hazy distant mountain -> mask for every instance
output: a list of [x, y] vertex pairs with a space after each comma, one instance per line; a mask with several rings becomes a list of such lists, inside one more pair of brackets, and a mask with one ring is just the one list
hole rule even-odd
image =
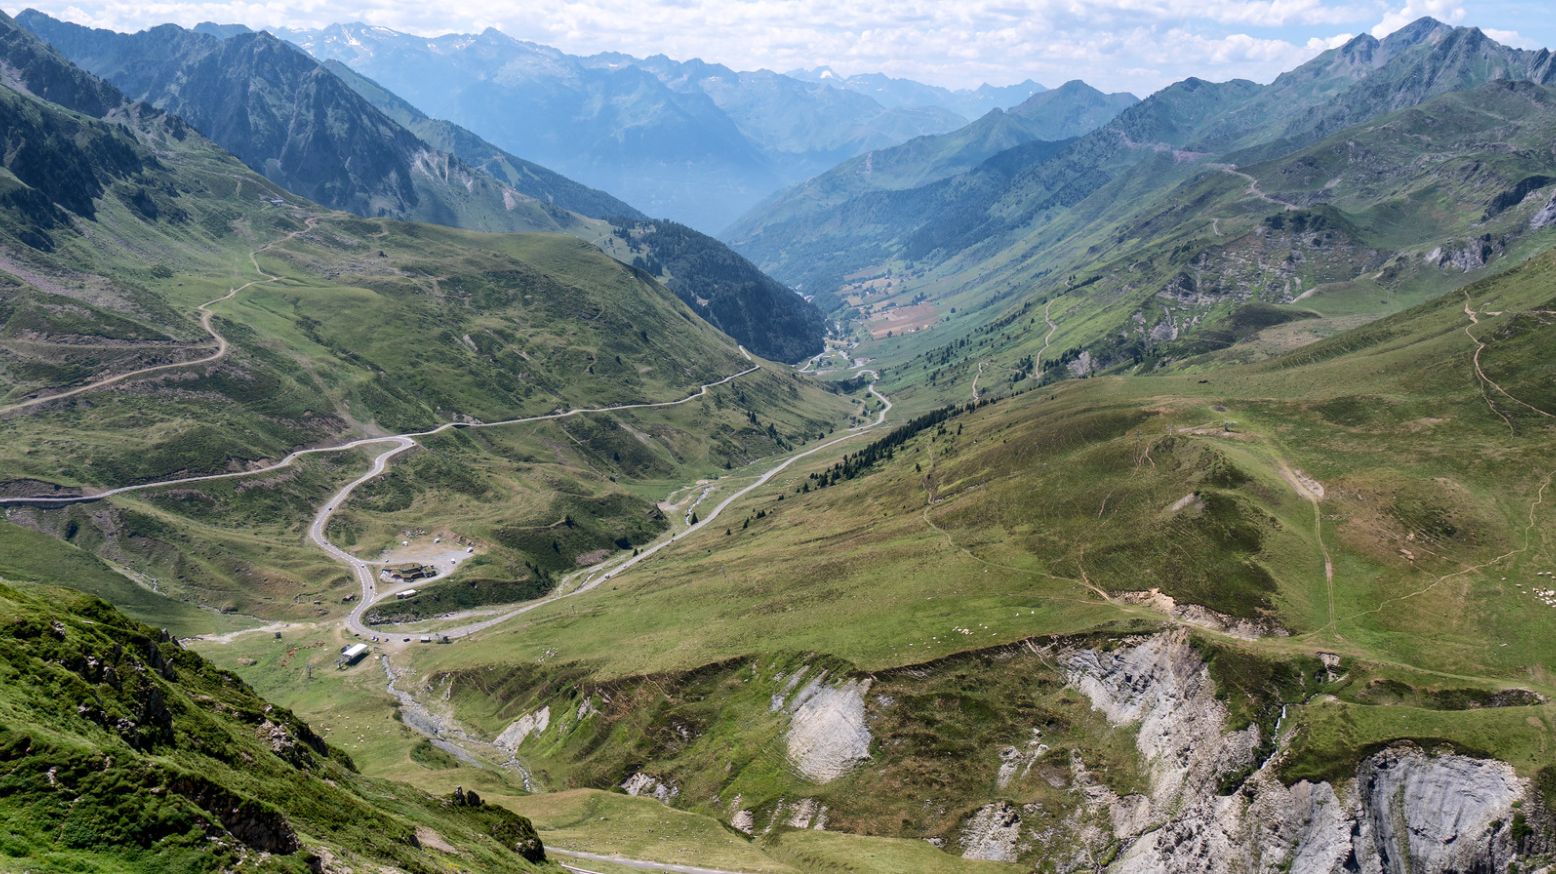
[[455, 122], [512, 154], [550, 166], [589, 185], [608, 190], [650, 214], [667, 216], [705, 230], [718, 230], [767, 195], [854, 154], [921, 135], [959, 128], [966, 119], [943, 109], [889, 109], [868, 98], [766, 72], [740, 73], [716, 65], [609, 54], [585, 58], [509, 37], [493, 29], [474, 35], [452, 34], [429, 39], [360, 24], [344, 24], [311, 31], [277, 31], [321, 60], [340, 61], [399, 95], [429, 115]]
[[[991, 157], [1030, 143], [1033, 147], [1011, 152], [1001, 167], [1051, 156], [1059, 150], [1053, 145], [1090, 132], [1140, 101], [1130, 93], [1107, 95], [1077, 80], [1053, 90], [1038, 93], [1008, 112], [995, 109], [965, 127], [949, 133], [917, 138], [890, 148], [872, 151], [845, 161], [825, 173], [788, 189], [744, 216], [726, 231], [728, 238], [742, 241], [771, 240], [774, 247], [783, 247], [784, 228], [793, 228], [804, 238], [809, 228], [818, 227], [845, 203], [869, 192], [915, 188], [973, 170]], [[770, 258], [763, 242], [758, 254]]]
[[766, 70], [744, 73], [696, 59], [681, 63], [660, 55], [641, 60], [619, 54], [600, 54], [584, 59], [591, 67], [633, 65], [652, 73], [667, 86], [681, 93], [704, 93], [733, 120], [742, 133], [759, 146], [786, 178], [806, 178], [862, 151], [892, 145], [923, 134], [954, 129], [965, 123], [965, 117], [933, 104], [884, 107], [882, 103], [862, 94], [806, 82]]
[[271, 180], [318, 203], [372, 217], [394, 217], [490, 231], [564, 230], [578, 220], [569, 212], [523, 194], [480, 173], [456, 157], [433, 148], [388, 117], [305, 54], [266, 33], [244, 32], [225, 40], [168, 24], [134, 34], [90, 29], [28, 10], [17, 21], [49, 42], [78, 65], [112, 83], [131, 97], [172, 112]]
[[452, 122], [431, 118], [400, 97], [337, 61], [327, 61], [323, 65], [374, 106], [436, 149], [453, 154], [474, 168], [527, 195], [593, 218], [624, 216], [638, 219], [647, 217], [634, 207], [602, 191], [588, 187], [539, 165], [516, 157]]
[[954, 90], [922, 83], [909, 79], [893, 78], [880, 73], [867, 73], [841, 77], [827, 66], [789, 71], [786, 75], [804, 81], [821, 83], [836, 88], [866, 95], [886, 107], [943, 107], [968, 118], [976, 118], [994, 109], [1009, 109], [1049, 89], [1029, 79], [1011, 86], [993, 86], [986, 83], [975, 89]]

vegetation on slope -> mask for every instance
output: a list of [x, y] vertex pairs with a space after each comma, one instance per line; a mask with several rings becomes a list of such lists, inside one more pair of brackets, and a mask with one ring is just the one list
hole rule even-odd
[[178, 115], [262, 175], [298, 195], [324, 205], [367, 216], [426, 221], [488, 231], [555, 231], [568, 229], [578, 220], [565, 210], [521, 194], [475, 170], [453, 155], [436, 150], [388, 117], [305, 54], [266, 33], [246, 33], [226, 40], [167, 24], [131, 35], [85, 28], [28, 9], [19, 19], [21, 25], [50, 41], [75, 62], [119, 87], [132, 97]]
[[669, 221], [653, 222], [614, 217], [613, 240], [604, 241], [604, 250], [661, 279], [688, 307], [760, 356], [792, 364], [822, 351], [825, 321], [816, 306], [766, 275], [723, 244], [688, 227]]
[[546, 856], [529, 822], [501, 808], [469, 801], [468, 797], [436, 798], [402, 785], [359, 777], [349, 756], [319, 737], [303, 720], [257, 696], [242, 680], [182, 648], [164, 633], [127, 619], [100, 600], [65, 590], [0, 586], [0, 761], [6, 770], [0, 800], [1, 854], [51, 869], [90, 868], [115, 871], [220, 871], [242, 864], [263, 871], [314, 871], [327, 864], [375, 864], [428, 872], [532, 870]]
[[[1515, 269], [1356, 330], [1255, 365], [1223, 365], [1202, 375], [1082, 379], [925, 418], [868, 450], [865, 441], [799, 465], [744, 504], [729, 533], [707, 530], [605, 590], [526, 614], [523, 634], [492, 634], [477, 646], [416, 653], [415, 660], [468, 724], [495, 735], [519, 717], [549, 706], [553, 728], [519, 748], [528, 767], [550, 786], [611, 788], [640, 773], [678, 791], [671, 804], [725, 819], [738, 807], [781, 830], [801, 797], [826, 805], [827, 828], [881, 836], [942, 836], [951, 847], [976, 808], [997, 798], [1021, 807], [1023, 820], [1069, 809], [1070, 750], [1114, 793], [1138, 792], [1129, 735], [1103, 725], [1045, 658], [1082, 633], [1098, 647], [1176, 622], [1203, 628], [1198, 645], [1236, 729], [1256, 723], [1267, 738], [1284, 715], [1299, 733], [1279, 765], [1284, 779], [1343, 779], [1363, 757], [1400, 740], [1506, 761], [1527, 777], [1548, 766], [1550, 604], [1536, 595], [1555, 556], [1549, 542], [1549, 372], [1534, 350], [1550, 342], [1556, 256], [1549, 252]], [[786, 756], [778, 703], [804, 679], [865, 680], [871, 758], [833, 783], [806, 779]], [[995, 786], [1004, 746], [1019, 748], [1035, 725], [1048, 751], [1024, 781]]]

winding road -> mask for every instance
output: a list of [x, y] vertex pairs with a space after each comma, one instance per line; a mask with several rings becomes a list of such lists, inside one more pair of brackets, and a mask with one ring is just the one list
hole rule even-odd
[[[886, 396], [879, 393], [872, 381], [868, 391], [884, 403], [875, 421], [867, 425], [856, 426], [850, 433], [792, 456], [760, 476], [756, 481], [725, 498], [695, 524], [662, 539], [610, 569], [591, 572], [583, 584], [568, 592], [560, 591], [546, 598], [528, 603], [482, 621], [437, 633], [451, 639], [471, 635], [507, 621], [512, 618], [558, 600], [587, 592], [612, 579], [664, 549], [711, 524], [733, 503], [766, 483], [797, 461], [874, 430], [883, 424], [893, 404]], [[353, 611], [352, 620], [357, 619], [365, 610], [369, 597], [366, 593], [371, 583], [370, 574], [364, 588], [363, 604]], [[861, 372], [879, 378], [877, 371], [866, 370]], [[351, 629], [360, 634], [365, 632], [355, 625]]]
[[[217, 342], [216, 350], [209, 356], [192, 360], [147, 367], [100, 379], [83, 386], [56, 394], [22, 401], [0, 408], [0, 415], [93, 391], [137, 377], [170, 370], [215, 362], [225, 357], [231, 351], [228, 339], [214, 329], [212, 321], [216, 314], [210, 309], [213, 305], [232, 299], [240, 292], [255, 285], [278, 281], [281, 277], [265, 273], [257, 264], [257, 254], [273, 246], [274, 242], [250, 253], [249, 257], [256, 271], [265, 278], [254, 280], [232, 289], [225, 295], [203, 303], [196, 310], [201, 313], [200, 325]], [[317, 223], [317, 219], [309, 217], [304, 228], [287, 235], [284, 239], [290, 239], [313, 228]]]
[[[1293, 204], [1281, 201], [1266, 194], [1258, 188], [1258, 180], [1251, 175], [1237, 169], [1235, 165], [1227, 164], [1212, 164], [1213, 168], [1248, 181], [1247, 194], [1262, 200], [1266, 202], [1282, 206], [1285, 211], [1297, 211], [1301, 208]], [[1220, 230], [1216, 228], [1218, 235]]]
[[[274, 464], [243, 471], [199, 476], [126, 486], [89, 494], [48, 497], [0, 497], [0, 506], [56, 507], [102, 500], [116, 495], [169, 486], [254, 476], [286, 468], [302, 457], [313, 454], [349, 451], [366, 446], [391, 444], [375, 458], [370, 471], [337, 491], [315, 515], [309, 527], [309, 539], [340, 563], [346, 565], [357, 578], [361, 588], [360, 601], [346, 619], [347, 628], [357, 634], [371, 636], [375, 633], [361, 621], [378, 594], [370, 564], [329, 543], [325, 533], [329, 520], [358, 487], [385, 473], [390, 459], [418, 445], [416, 438], [430, 437], [451, 429], [487, 428], [567, 418], [583, 414], [675, 406], [706, 396], [710, 389], [760, 370], [760, 364], [754, 366], [700, 387], [698, 391], [678, 400], [600, 407], [578, 408], [548, 414], [481, 423], [449, 422], [432, 429], [382, 437], [363, 438], [337, 446], [296, 450]], [[439, 633], [450, 638], [471, 634], [539, 605], [542, 601], [472, 626]], [[698, 524], [640, 554], [621, 569], [712, 521], [729, 502], [724, 502]], [[756, 482], [758, 486], [792, 462], [831, 443], [794, 457]], [[875, 424], [880, 424], [891, 405], [887, 399], [875, 391], [873, 383], [870, 390], [886, 404]], [[738, 347], [747, 360], [753, 360], [744, 347]], [[569, 594], [585, 591], [593, 586], [585, 586]]]
[[[358, 603], [344, 621], [349, 631], [370, 637], [376, 633], [363, 622], [364, 615], [380, 597], [371, 564], [330, 543], [326, 534], [329, 521], [357, 488], [383, 474], [392, 458], [417, 446], [417, 440], [453, 429], [487, 428], [562, 419], [583, 414], [676, 406], [706, 396], [709, 390], [762, 369], [755, 363], [749, 368], [701, 386], [699, 390], [679, 400], [581, 408], [491, 422], [448, 422], [428, 430], [359, 439], [338, 445], [295, 450], [277, 462], [247, 470], [172, 479], [72, 495], [0, 497], [0, 506], [28, 506], [50, 508], [98, 501], [118, 495], [164, 487], [256, 476], [284, 469], [307, 455], [353, 451], [358, 448], [387, 444], [366, 473], [341, 488], [317, 512], [309, 525], [308, 538], [328, 555], [351, 570], [361, 589]], [[766, 483], [795, 462], [881, 426], [893, 404], [872, 382], [867, 390], [883, 403], [875, 422], [850, 428], [850, 433], [788, 458], [718, 504], [705, 518], [643, 550], [608, 571], [591, 573], [582, 586], [469, 625], [438, 633], [450, 639], [470, 635], [555, 600], [585, 592], [637, 565], [662, 549], [714, 522], [733, 502]], [[211, 325], [215, 313], [208, 308], [254, 285], [280, 279], [259, 269], [256, 256], [270, 244], [249, 254], [256, 271], [265, 277], [230, 290], [228, 294], [201, 305], [201, 323], [218, 343], [216, 352], [200, 360], [152, 367], [117, 375], [65, 392], [0, 408], [2, 413], [84, 393], [145, 374], [217, 361], [231, 350], [228, 340]], [[741, 355], [754, 362], [749, 352], [740, 346]], [[878, 371], [861, 370], [877, 379]]]

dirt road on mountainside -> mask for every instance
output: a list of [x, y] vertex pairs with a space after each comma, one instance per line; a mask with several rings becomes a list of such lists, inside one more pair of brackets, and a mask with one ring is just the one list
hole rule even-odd
[[[265, 273], [257, 264], [257, 254], [275, 245], [278, 240], [250, 253], [249, 257], [256, 271], [266, 278], [251, 281], [243, 285], [232, 289], [225, 295], [202, 304], [196, 310], [201, 313], [200, 325], [217, 342], [216, 350], [210, 355], [194, 360], [147, 367], [100, 379], [83, 386], [56, 394], [27, 400], [0, 408], [0, 415], [93, 391], [144, 375], [216, 362], [227, 356], [230, 350], [230, 344], [226, 337], [214, 329], [213, 320], [216, 314], [209, 307], [233, 298], [240, 292], [254, 285], [278, 281], [280, 277]], [[304, 228], [286, 235], [283, 239], [290, 239], [313, 228], [317, 223], [317, 219], [308, 217]]]

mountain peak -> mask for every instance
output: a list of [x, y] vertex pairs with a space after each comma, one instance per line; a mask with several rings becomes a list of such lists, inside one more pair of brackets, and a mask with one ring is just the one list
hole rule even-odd
[[1428, 16], [1421, 18], [1382, 39], [1382, 45], [1390, 52], [1397, 52], [1409, 47], [1439, 40], [1444, 36], [1453, 32], [1454, 28]]
[[198, 23], [193, 29], [195, 32], [210, 35], [224, 40], [233, 36], [253, 32], [252, 28], [242, 24], [220, 24], [209, 21]]

